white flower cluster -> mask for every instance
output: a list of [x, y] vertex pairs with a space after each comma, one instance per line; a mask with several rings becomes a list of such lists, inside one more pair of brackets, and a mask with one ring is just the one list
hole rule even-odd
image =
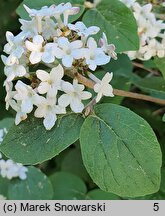
[[128, 54], [131, 60], [136, 59], [136, 58], [142, 60], [148, 60], [155, 56], [161, 58], [165, 57], [165, 22], [164, 24], [162, 20], [157, 20], [155, 15], [152, 11], [152, 4], [147, 4], [142, 6], [135, 0], [119, 0], [124, 3], [133, 11], [135, 19], [136, 19], [138, 27], [138, 31], [140, 42], [140, 49], [137, 51], [129, 51]]
[[[43, 124], [48, 131], [55, 125], [58, 114], [65, 114], [67, 106], [70, 106], [71, 110], [76, 113], [80, 113], [84, 108], [83, 100], [90, 99], [92, 96], [90, 92], [84, 91], [85, 86], [78, 83], [78, 79], [74, 79], [72, 83], [63, 79], [68, 69], [75, 77], [76, 72], [86, 75], [88, 70], [95, 71], [98, 66], [105, 65], [110, 61], [111, 57], [116, 59], [115, 46], [108, 43], [105, 33], [100, 40], [98, 46], [95, 40], [91, 35], [97, 34], [100, 30], [97, 26], [86, 27], [81, 21], [74, 24], [69, 23], [69, 16], [79, 13], [80, 7], [74, 7], [69, 3], [62, 3], [57, 6], [53, 5], [49, 7], [45, 6], [38, 10], [28, 8], [25, 4], [24, 7], [32, 20], [29, 21], [20, 19], [21, 27], [21, 31], [16, 37], [10, 32], [5, 33], [8, 43], [4, 46], [4, 51], [8, 56], [2, 55], [2, 59], [5, 65], [5, 74], [7, 77], [4, 84], [7, 92], [6, 99], [6, 108], [12, 107], [17, 112], [15, 122], [17, 124], [26, 119], [28, 114], [35, 108], [34, 116], [38, 118], [44, 118]], [[99, 101], [103, 95], [108, 96], [113, 96], [113, 90], [109, 82], [112, 79], [107, 79], [107, 89], [97, 85], [94, 89], [99, 95], [96, 101]], [[99, 80], [100, 85], [103, 81]]]
[[27, 178], [26, 173], [29, 170], [21, 164], [20, 163], [16, 163], [9, 159], [6, 162], [3, 158], [2, 160], [2, 156], [0, 152], [0, 175], [4, 178], [8, 178], [10, 180], [13, 178], [18, 177], [22, 180], [25, 180]]

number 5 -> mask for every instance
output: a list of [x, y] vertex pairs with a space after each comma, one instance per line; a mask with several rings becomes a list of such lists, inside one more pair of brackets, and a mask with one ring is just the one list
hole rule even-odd
[[154, 203], [153, 210], [155, 211], [159, 211], [159, 203]]

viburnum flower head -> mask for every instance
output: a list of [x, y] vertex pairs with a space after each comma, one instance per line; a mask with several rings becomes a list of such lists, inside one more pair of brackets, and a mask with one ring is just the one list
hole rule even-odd
[[153, 57], [156, 56], [162, 59], [165, 55], [165, 50], [163, 42], [165, 27], [165, 23], [161, 20], [157, 19], [155, 14], [152, 10], [152, 4], [146, 4], [141, 6], [138, 2], [130, 0], [119, 0], [124, 3], [129, 7], [131, 7], [131, 9], [137, 22], [138, 27], [138, 31], [140, 42], [140, 49], [137, 51], [131, 51], [127, 52], [127, 53], [131, 60], [136, 59], [136, 58], [142, 60], [149, 60]]
[[[105, 32], [98, 43], [92, 36], [99, 32], [100, 28], [96, 26], [86, 26], [83, 22], [79, 21], [74, 24], [69, 22], [69, 16], [79, 13], [80, 8], [72, 6], [70, 2], [57, 5], [45, 6], [40, 9], [34, 9], [24, 5], [24, 7], [29, 14], [30, 20], [19, 19], [21, 26], [21, 32], [15, 36], [9, 32], [6, 33], [7, 43], [4, 48], [5, 55], [0, 56], [5, 64], [5, 70], [6, 79], [4, 84], [7, 94], [5, 100], [7, 110], [10, 107], [16, 111], [15, 125], [28, 118], [29, 113], [37, 118], [43, 118], [43, 123], [46, 129], [50, 130], [56, 123], [59, 114], [65, 114], [70, 108], [73, 113], [82, 113], [85, 107], [85, 100], [89, 100], [93, 95], [85, 88], [86, 84], [81, 81], [84, 79], [79, 79], [79, 75], [87, 79], [88, 72], [95, 71], [97, 67], [109, 63], [111, 58], [117, 59], [114, 44], [109, 44]], [[112, 96], [112, 86], [104, 80], [97, 82], [94, 90], [98, 93], [98, 97], [97, 102], [103, 95]], [[108, 82], [111, 80], [107, 76]]]

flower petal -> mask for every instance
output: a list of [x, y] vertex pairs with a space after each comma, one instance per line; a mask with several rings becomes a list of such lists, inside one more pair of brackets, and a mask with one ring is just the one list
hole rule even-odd
[[48, 92], [51, 86], [50, 85], [48, 82], [41, 82], [39, 86], [38, 87], [38, 91], [40, 94], [44, 94]]
[[58, 39], [58, 43], [59, 47], [64, 48], [62, 49], [67, 50], [68, 49], [70, 44], [67, 38], [63, 37], [62, 37]]
[[33, 42], [33, 43], [37, 45], [41, 45], [44, 41], [43, 37], [40, 35], [36, 35], [35, 37], [34, 35]]
[[47, 130], [51, 130], [53, 126], [54, 126], [57, 119], [56, 115], [54, 114], [48, 113], [50, 114], [47, 114], [43, 122], [45, 127]]
[[33, 52], [30, 54], [30, 58], [29, 59], [32, 64], [36, 64], [40, 62], [41, 61], [42, 53], [40, 52]]
[[75, 98], [72, 98], [70, 105], [71, 108], [73, 112], [77, 113], [81, 113], [83, 111], [84, 107], [84, 105], [78, 97], [73, 97]]
[[92, 94], [90, 92], [84, 91], [81, 93], [81, 99], [84, 100], [90, 99], [92, 96]]
[[65, 94], [64, 94], [60, 96], [58, 100], [59, 105], [63, 107], [67, 107], [70, 103], [70, 99], [69, 95]]
[[61, 80], [64, 75], [64, 71], [63, 67], [59, 64], [58, 66], [53, 68], [50, 73], [50, 76], [51, 80], [55, 82], [55, 81], [60, 80]]
[[70, 94], [74, 92], [74, 88], [72, 84], [68, 82], [63, 81], [61, 86], [63, 91], [68, 94]]
[[73, 61], [73, 57], [69, 55], [66, 55], [62, 58], [62, 62], [65, 67], [70, 68], [72, 65]]
[[82, 47], [83, 46], [83, 42], [79, 40], [77, 40], [70, 43], [71, 50], [72, 49], [78, 49]]
[[49, 81], [50, 79], [50, 74], [43, 70], [37, 70], [36, 74], [39, 79], [43, 82], [45, 81]]
[[26, 99], [28, 100], [23, 100], [21, 106], [21, 111], [25, 113], [31, 113], [33, 109], [33, 105], [31, 100], [29, 99], [30, 100]]

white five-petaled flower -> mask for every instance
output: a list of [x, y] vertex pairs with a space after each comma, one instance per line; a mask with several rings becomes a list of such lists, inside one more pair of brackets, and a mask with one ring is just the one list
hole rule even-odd
[[54, 15], [57, 20], [57, 22], [58, 22], [61, 15], [62, 13], [64, 17], [64, 24], [66, 27], [68, 23], [68, 19], [70, 15], [74, 15], [78, 13], [79, 13], [80, 9], [79, 7], [72, 7], [71, 3], [67, 2], [69, 3], [62, 3], [55, 7], [55, 13]]
[[7, 111], [8, 110], [10, 106], [11, 102], [12, 103], [14, 95], [16, 94], [16, 91], [13, 91], [13, 83], [11, 82], [7, 82], [7, 80], [4, 84], [5, 88], [7, 93], [5, 98], [6, 106]]
[[100, 30], [100, 28], [96, 26], [92, 26], [88, 28], [86, 27], [84, 23], [79, 21], [79, 22], [74, 23], [76, 24], [68, 24], [69, 29], [74, 31], [78, 33], [79, 36], [81, 36], [83, 41], [85, 41], [88, 36], [97, 34]]
[[65, 107], [60, 106], [56, 104], [56, 99], [57, 98], [53, 97], [54, 98], [47, 96], [47, 98], [40, 96], [39, 95], [36, 103], [37, 107], [37, 108], [34, 114], [35, 117], [40, 118], [44, 118], [43, 124], [47, 130], [51, 130], [54, 125], [55, 125], [57, 118], [57, 114], [65, 114], [66, 112], [66, 111]]
[[115, 53], [115, 49], [116, 49], [114, 45], [115, 44], [108, 44], [107, 38], [105, 33], [103, 33], [103, 35], [99, 42], [100, 45], [104, 52], [106, 53], [114, 59], [117, 60], [117, 54]]
[[113, 92], [113, 88], [112, 87], [109, 83], [112, 79], [113, 75], [113, 73], [106, 73], [102, 80], [94, 85], [94, 91], [97, 93], [96, 102], [99, 102], [101, 100], [102, 96], [108, 96], [112, 97], [114, 96]]
[[24, 39], [23, 35], [21, 33], [16, 36], [14, 36], [11, 32], [7, 31], [6, 34], [6, 38], [8, 42], [4, 47], [4, 52], [7, 54], [9, 54], [9, 57], [7, 58], [14, 58], [18, 59], [21, 58], [22, 54], [24, 53], [24, 49], [23, 45]]
[[58, 89], [59, 90], [61, 90], [61, 80], [64, 75], [64, 71], [63, 67], [59, 64], [58, 66], [53, 68], [50, 72], [50, 73], [45, 72], [47, 71], [41, 70], [37, 70], [36, 75], [37, 73], [37, 77], [41, 80], [41, 82], [38, 87], [38, 91], [40, 94], [44, 94], [47, 93], [52, 97], [56, 97]]
[[83, 105], [82, 100], [86, 100], [91, 98], [91, 96], [92, 96], [90, 92], [84, 91], [84, 85], [82, 85], [78, 84], [77, 78], [73, 80], [73, 86], [71, 83], [67, 82], [63, 82], [62, 85], [62, 89], [66, 94], [61, 95], [58, 101], [60, 106], [64, 107], [68, 107], [66, 106], [70, 105], [72, 111], [76, 113], [81, 113], [84, 108], [84, 103]]
[[[18, 77], [22, 77], [26, 75], [27, 73], [26, 68], [22, 65], [18, 64], [14, 64], [10, 66], [5, 66], [4, 70], [5, 74], [7, 77], [6, 81], [9, 82], [14, 80], [14, 78]], [[4, 63], [5, 63], [6, 59], [6, 57], [5, 56], [1, 56]]]
[[27, 118], [27, 113], [21, 111], [21, 101], [16, 102], [15, 100], [11, 100], [10, 103], [10, 107], [11, 105], [12, 109], [16, 111], [15, 124], [17, 125], [22, 121], [26, 120]]
[[33, 105], [35, 102], [35, 97], [36, 93], [32, 88], [21, 81], [19, 80], [16, 84], [15, 86], [16, 92], [15, 96], [14, 94], [14, 99], [20, 102], [21, 104], [21, 112], [24, 113], [30, 113], [33, 109]]
[[68, 68], [72, 66], [74, 59], [80, 59], [84, 57], [84, 56], [81, 51], [81, 48], [83, 45], [82, 41], [78, 40], [74, 41], [70, 43], [68, 39], [64, 37], [62, 37], [58, 39], [58, 44], [60, 48], [61, 48], [63, 53], [62, 58], [62, 62], [65, 67], [69, 67]]
[[32, 64], [34, 64], [38, 63], [42, 60], [45, 63], [53, 63], [55, 60], [55, 56], [59, 58], [61, 58], [62, 53], [60, 49], [56, 46], [58, 45], [54, 43], [47, 43], [44, 47], [44, 40], [42, 36], [41, 35], [37, 35], [33, 37], [33, 42], [31, 42], [27, 40], [25, 43], [26, 47], [31, 53], [29, 59]]
[[91, 37], [90, 37], [87, 42], [87, 47], [89, 48], [83, 48], [84, 55], [85, 57], [86, 63], [92, 71], [95, 71], [98, 65], [99, 66], [104, 65], [108, 63], [110, 60], [110, 56], [106, 55], [102, 49], [97, 47], [97, 44], [93, 37], [92, 39]]

